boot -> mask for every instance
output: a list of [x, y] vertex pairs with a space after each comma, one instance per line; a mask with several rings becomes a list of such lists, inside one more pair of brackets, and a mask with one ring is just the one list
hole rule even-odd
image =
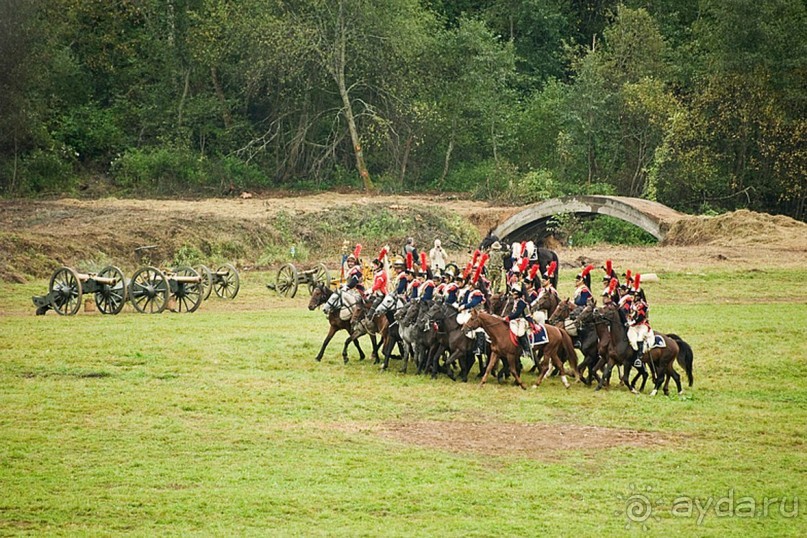
[[526, 334], [519, 337], [518, 340], [521, 347], [524, 355], [532, 358], [532, 352], [528, 337]]
[[476, 344], [475, 355], [483, 356], [485, 352], [485, 334], [481, 332], [476, 334]]
[[638, 349], [635, 356], [634, 363], [634, 367], [638, 369], [643, 369], [643, 363], [642, 359], [643, 355], [643, 344], [640, 342], [638, 345]]

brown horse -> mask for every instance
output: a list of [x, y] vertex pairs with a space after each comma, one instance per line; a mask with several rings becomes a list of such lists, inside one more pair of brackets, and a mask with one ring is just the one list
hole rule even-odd
[[[352, 341], [360, 354], [360, 360], [364, 360], [365, 354], [361, 348], [358, 339], [359, 335], [354, 330], [351, 319], [343, 320], [340, 317], [340, 308], [337, 307], [330, 310], [328, 314], [329, 327], [329, 331], [323, 343], [319, 352], [315, 358], [316, 361], [321, 361], [326, 348], [336, 332], [343, 330], [347, 331], [350, 335], [346, 340], [343, 347], [342, 355], [345, 365], [348, 361], [347, 348]], [[314, 288], [309, 303], [308, 308], [311, 312], [318, 307], [329, 302], [335, 292], [321, 283]], [[373, 346], [374, 354], [376, 354], [378, 346], [374, 334], [370, 334], [371, 341]]]
[[[516, 364], [520, 359], [522, 352], [521, 348], [511, 340], [509, 323], [501, 317], [481, 311], [473, 310], [468, 322], [463, 326], [463, 330], [468, 331], [482, 327], [491, 339], [491, 350], [490, 359], [481, 381], [480, 386], [485, 384], [490, 373], [502, 357], [506, 360], [511, 374], [522, 389], [527, 389], [518, 372]], [[562, 374], [561, 378], [566, 388], [570, 386], [565, 374], [561, 360], [558, 353], [561, 346], [571, 347], [571, 341], [563, 338], [561, 330], [551, 325], [545, 325], [549, 341], [539, 346], [547, 359], [549, 359]], [[538, 387], [549, 372], [549, 360], [544, 360], [538, 377], [533, 386]], [[569, 357], [574, 357], [570, 361], [577, 379], [581, 378], [577, 369], [576, 356], [573, 349], [565, 349]]]

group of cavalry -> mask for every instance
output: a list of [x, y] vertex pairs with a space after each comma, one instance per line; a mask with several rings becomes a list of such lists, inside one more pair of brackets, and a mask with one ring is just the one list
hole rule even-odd
[[[503, 247], [495, 237], [487, 236], [464, 267], [445, 263], [445, 253], [437, 240], [429, 256], [418, 252], [411, 237], [399, 255], [393, 256], [385, 246], [372, 261], [372, 282], [362, 269], [361, 244], [343, 258], [343, 284], [336, 289], [320, 284], [314, 289], [308, 307], [310, 311], [322, 306], [331, 326], [316, 358], [319, 362], [336, 331], [348, 331], [341, 355], [347, 364], [349, 344], [354, 344], [362, 361], [366, 357], [358, 339], [367, 334], [372, 342], [372, 358], [385, 371], [395, 350], [402, 361], [401, 372], [406, 372], [411, 358], [418, 373], [441, 374], [466, 381], [474, 365], [478, 363], [482, 386], [492, 373], [500, 381], [510, 376], [519, 387], [526, 388], [521, 371], [536, 372], [535, 387], [551, 374], [558, 375], [568, 389], [568, 367], [576, 379], [599, 389], [608, 385], [614, 366], [620, 371], [620, 382], [634, 392], [641, 392], [652, 374], [654, 396], [661, 387], [667, 395], [670, 378], [675, 382], [679, 395], [683, 392], [680, 376], [673, 366], [677, 362], [684, 369], [690, 387], [693, 382], [693, 349], [676, 334], [661, 334], [650, 328], [647, 299], [641, 284], [641, 275], [627, 270], [620, 277], [608, 259], [601, 268], [603, 287], [599, 303], [591, 282], [594, 265], [588, 264], [576, 274], [574, 297], [561, 300], [557, 290], [559, 263], [556, 253], [527, 241]], [[637, 372], [632, 380], [629, 375], [633, 367]], [[580, 362], [575, 347], [583, 354]]]

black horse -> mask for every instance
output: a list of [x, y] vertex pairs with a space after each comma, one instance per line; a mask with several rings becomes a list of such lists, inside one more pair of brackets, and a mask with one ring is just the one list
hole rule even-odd
[[[538, 262], [541, 274], [543, 274], [550, 263], [554, 260], [559, 268], [560, 266], [559, 258], [556, 253], [549, 249], [538, 247]], [[483, 251], [489, 250], [494, 243], [501, 240], [500, 238], [494, 234], [492, 228], [479, 244], [479, 249]], [[559, 271], [556, 271], [551, 280], [553, 286], [557, 289], [558, 283], [558, 276]], [[511, 267], [505, 267], [508, 271]]]

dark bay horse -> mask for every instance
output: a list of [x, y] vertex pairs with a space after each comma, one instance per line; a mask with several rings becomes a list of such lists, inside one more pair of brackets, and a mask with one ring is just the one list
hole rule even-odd
[[[575, 336], [575, 347], [579, 348], [583, 354], [583, 360], [579, 366], [580, 371], [583, 375], [588, 368], [588, 376], [582, 379], [587, 385], [591, 385], [593, 377], [599, 378], [594, 369], [600, 358], [600, 339], [594, 323], [593, 312], [596, 304], [592, 301], [583, 308], [578, 307], [568, 299], [559, 303], [546, 322], [572, 332]], [[601, 322], [603, 331], [608, 334], [603, 322]]]
[[[428, 312], [428, 320], [438, 326], [439, 332], [445, 340], [449, 353], [445, 363], [446, 374], [453, 378], [452, 366], [459, 358], [460, 364], [460, 376], [463, 382], [467, 382], [468, 375], [474, 363], [474, 357], [473, 352], [476, 346], [476, 339], [468, 337], [462, 327], [457, 321], [457, 311], [451, 306], [435, 301]], [[433, 366], [433, 376], [438, 366], [435, 362]], [[482, 363], [480, 358], [480, 377], [482, 374]]]
[[[469, 321], [463, 326], [463, 330], [468, 331], [482, 327], [491, 339], [491, 352], [486, 371], [479, 385], [484, 385], [490, 373], [496, 365], [501, 357], [506, 360], [511, 374], [522, 389], [526, 389], [520, 375], [516, 364], [520, 359], [522, 352], [521, 348], [511, 340], [509, 324], [503, 318], [482, 311], [473, 310]], [[538, 387], [548, 373], [550, 360], [562, 374], [561, 378], [566, 388], [570, 386], [565, 374], [559, 354], [560, 347], [571, 347], [571, 341], [563, 338], [562, 330], [550, 325], [545, 325], [549, 341], [539, 346], [543, 350], [545, 357], [538, 377], [533, 386]], [[575, 351], [571, 348], [566, 350], [570, 357], [575, 376], [579, 379], [580, 375], [577, 368]]]
[[[664, 340], [665, 347], [649, 349], [645, 351], [642, 358], [643, 362], [649, 365], [654, 379], [654, 388], [650, 395], [654, 396], [664, 383], [664, 393], [668, 395], [668, 386], [665, 382], [671, 378], [675, 381], [679, 395], [683, 393], [680, 377], [673, 366], [676, 359], [685, 370], [691, 387], [692, 379], [692, 354], [690, 345], [680, 346], [678, 342], [684, 342], [679, 338], [653, 331]], [[622, 379], [624, 384], [630, 387], [635, 394], [636, 390], [628, 383], [628, 373], [633, 361], [634, 355], [627, 338], [627, 331], [620, 318], [617, 306], [609, 305], [598, 310], [600, 314], [609, 324], [613, 349], [624, 350], [626, 344], [629, 351], [618, 354], [624, 369]], [[610, 375], [611, 365], [610, 363], [605, 367], [604, 377]]]
[[[347, 331], [349, 335], [344, 344], [342, 352], [343, 361], [346, 365], [348, 361], [347, 348], [352, 341], [360, 354], [360, 360], [364, 360], [365, 354], [361, 348], [357, 338], [361, 335], [354, 335], [355, 333], [351, 319], [343, 320], [340, 317], [340, 308], [338, 307], [330, 310], [328, 314], [329, 327], [329, 331], [323, 343], [319, 352], [315, 358], [316, 361], [321, 361], [327, 347], [336, 332], [343, 330]], [[318, 307], [327, 303], [335, 292], [323, 284], [319, 284], [314, 288], [307, 308], [312, 311]], [[374, 353], [377, 353], [378, 346], [374, 334], [370, 334], [371, 341], [373, 346]]]

